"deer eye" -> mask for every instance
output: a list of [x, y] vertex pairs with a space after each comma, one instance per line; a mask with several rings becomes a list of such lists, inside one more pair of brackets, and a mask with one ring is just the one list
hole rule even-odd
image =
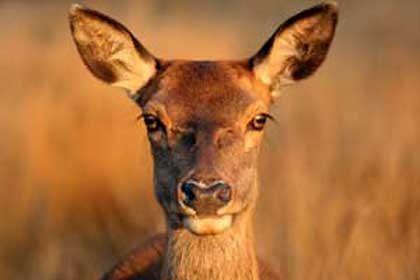
[[267, 121], [267, 120], [272, 118], [270, 115], [266, 114], [260, 114], [253, 118], [249, 125], [249, 127], [253, 130], [258, 131], [262, 131], [264, 128]]
[[152, 115], [143, 115], [142, 117], [147, 129], [149, 133], [155, 132], [159, 130], [163, 127], [162, 122], [156, 117]]

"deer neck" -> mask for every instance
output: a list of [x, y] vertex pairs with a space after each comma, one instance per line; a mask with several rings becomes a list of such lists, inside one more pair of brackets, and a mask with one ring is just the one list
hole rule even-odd
[[173, 230], [169, 230], [168, 235], [168, 241], [164, 260], [161, 280], [200, 280], [204, 279], [219, 280], [226, 279], [259, 280], [252, 224], [250, 215], [245, 215], [249, 217], [237, 217], [236, 221], [233, 227], [222, 234], [209, 236], [198, 236], [191, 233], [184, 229]]

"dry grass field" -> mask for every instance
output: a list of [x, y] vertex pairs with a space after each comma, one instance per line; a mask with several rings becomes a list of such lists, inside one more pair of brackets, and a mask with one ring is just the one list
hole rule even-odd
[[[340, 0], [341, 16], [337, 36], [327, 61], [313, 78], [288, 89], [272, 109], [277, 120], [268, 127], [260, 162], [261, 192], [256, 219], [256, 229], [260, 254], [282, 270], [286, 279], [296, 280], [347, 279], [420, 280], [420, 3], [415, 0]], [[109, 88], [92, 77], [81, 63], [69, 34], [67, 16], [70, 1], [22, 1], [0, 1], [0, 279], [92, 279], [102, 273], [120, 257], [155, 233], [164, 230], [162, 215], [153, 195], [151, 183], [151, 157], [143, 125], [135, 120], [140, 111], [121, 91]], [[267, 0], [194, 1], [136, 0], [130, 1], [82, 1], [125, 22], [151, 51], [160, 57], [197, 59], [243, 58], [256, 51], [279, 23], [300, 10], [313, 5], [317, 1]]]

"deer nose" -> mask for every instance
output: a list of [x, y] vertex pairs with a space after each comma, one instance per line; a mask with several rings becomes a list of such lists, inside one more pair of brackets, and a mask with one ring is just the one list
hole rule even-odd
[[227, 184], [220, 181], [208, 186], [199, 183], [194, 181], [187, 181], [182, 184], [180, 188], [180, 200], [186, 207], [190, 208], [195, 211], [199, 215], [216, 215], [218, 210], [229, 203], [232, 198], [232, 192], [231, 187]]

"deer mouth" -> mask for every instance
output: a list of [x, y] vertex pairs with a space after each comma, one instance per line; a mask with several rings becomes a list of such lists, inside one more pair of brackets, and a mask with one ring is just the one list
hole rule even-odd
[[194, 234], [202, 236], [207, 235], [216, 235], [221, 233], [225, 231], [231, 227], [233, 223], [233, 215], [222, 215], [220, 216], [206, 216], [202, 217], [198, 216], [184, 216], [182, 219], [182, 223], [185, 228]]

